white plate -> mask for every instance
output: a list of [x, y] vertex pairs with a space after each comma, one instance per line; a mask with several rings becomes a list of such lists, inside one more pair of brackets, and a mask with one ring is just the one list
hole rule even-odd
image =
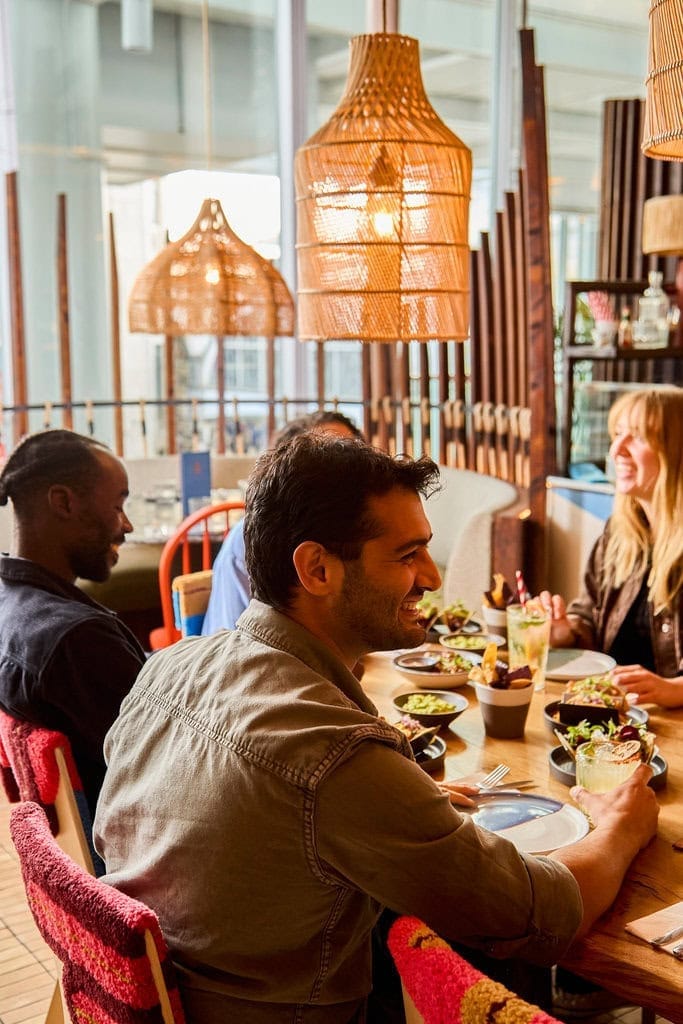
[[616, 663], [615, 659], [603, 653], [586, 650], [563, 648], [551, 648], [549, 652], [546, 673], [546, 679], [558, 681], [567, 681], [605, 674], [615, 667]]
[[588, 819], [576, 808], [545, 797], [529, 794], [511, 795], [493, 795], [480, 799], [479, 805], [472, 815], [477, 824], [510, 840], [520, 852], [532, 854], [544, 854], [577, 841], [587, 834], [589, 827]]

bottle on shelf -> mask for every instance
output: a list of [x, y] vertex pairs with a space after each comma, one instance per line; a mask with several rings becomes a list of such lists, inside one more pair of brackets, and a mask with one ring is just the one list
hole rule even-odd
[[631, 312], [629, 307], [623, 307], [622, 314], [618, 329], [618, 345], [622, 348], [631, 348], [633, 345], [633, 326], [631, 320]]
[[657, 271], [651, 271], [648, 276], [649, 284], [640, 298], [638, 304], [638, 318], [633, 327], [633, 341], [635, 346], [639, 348], [656, 348], [667, 347], [669, 340], [670, 316], [670, 301], [661, 286], [663, 277], [662, 273]]

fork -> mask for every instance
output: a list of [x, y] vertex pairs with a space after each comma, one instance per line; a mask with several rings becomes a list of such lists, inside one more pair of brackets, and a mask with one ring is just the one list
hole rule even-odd
[[483, 790], [495, 788], [510, 771], [509, 766], [501, 763], [485, 776], [475, 787], [479, 790]]

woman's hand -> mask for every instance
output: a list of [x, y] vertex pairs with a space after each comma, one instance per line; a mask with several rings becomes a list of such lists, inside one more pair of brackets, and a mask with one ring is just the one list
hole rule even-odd
[[471, 807], [475, 805], [475, 801], [469, 797], [477, 796], [479, 791], [476, 787], [454, 783], [440, 782], [440, 788], [449, 796], [451, 803], [458, 806]]
[[657, 675], [639, 665], [616, 666], [610, 674], [613, 682], [629, 693], [637, 695], [637, 703], [655, 703], [664, 708], [674, 708], [683, 706], [683, 677], [675, 679], [667, 679]]
[[539, 593], [539, 600], [551, 618], [550, 646], [555, 647], [571, 647], [576, 645], [576, 635], [569, 621], [566, 610], [566, 604], [564, 598], [558, 594], [552, 594], [546, 590]]

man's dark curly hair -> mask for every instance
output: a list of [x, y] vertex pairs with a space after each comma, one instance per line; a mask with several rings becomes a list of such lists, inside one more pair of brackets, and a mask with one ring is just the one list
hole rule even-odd
[[323, 410], [304, 415], [283, 425], [272, 437], [269, 447], [276, 447], [292, 439], [305, 431], [323, 428], [327, 423], [345, 427], [352, 436], [363, 440], [363, 434], [350, 418], [339, 412], [330, 410]]
[[37, 498], [54, 484], [63, 484], [82, 494], [94, 487], [103, 471], [96, 453], [109, 450], [107, 446], [89, 437], [64, 429], [54, 429], [38, 432], [25, 438], [12, 452], [0, 474], [0, 505], [6, 505], [11, 498], [16, 516], [20, 519], [30, 513]]
[[394, 458], [355, 439], [336, 438], [316, 433], [305, 433], [263, 454], [252, 471], [247, 489], [244, 533], [247, 569], [255, 597], [279, 610], [287, 608], [298, 580], [293, 563], [294, 550], [304, 541], [316, 541], [345, 561], [357, 559], [365, 542], [379, 535], [380, 526], [368, 511], [369, 499], [386, 494], [395, 489], [404, 489], [427, 497], [439, 488], [439, 468], [431, 459], [424, 456], [416, 461], [402, 455]]

